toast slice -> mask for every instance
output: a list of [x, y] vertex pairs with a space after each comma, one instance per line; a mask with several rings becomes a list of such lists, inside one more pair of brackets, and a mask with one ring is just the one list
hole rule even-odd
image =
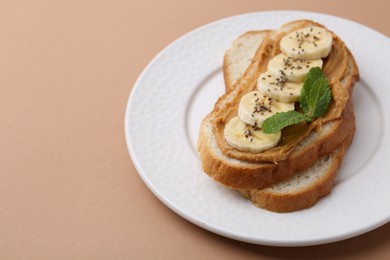
[[253, 204], [259, 207], [270, 211], [282, 213], [296, 211], [311, 207], [321, 198], [327, 195], [331, 192], [338, 170], [341, 165], [346, 147], [346, 145], [342, 145], [330, 154], [322, 157], [312, 166], [306, 170], [298, 173], [286, 180], [264, 189], [256, 190], [238, 190], [239, 193], [246, 198], [252, 201]]
[[[291, 150], [284, 159], [276, 161], [248, 160], [232, 156], [219, 146], [215, 133], [215, 120], [219, 113], [233, 104], [242, 94], [254, 87], [258, 75], [261, 71], [262, 63], [268, 60], [263, 56], [271, 56], [278, 52], [275, 44], [281, 36], [295, 29], [318, 24], [305, 20], [290, 23], [282, 27], [280, 31], [270, 31], [252, 32], [245, 34], [238, 39], [226, 53], [224, 61], [224, 70], [227, 93], [219, 99], [214, 109], [202, 122], [198, 144], [198, 149], [202, 162], [203, 170], [217, 181], [231, 188], [243, 190], [259, 190], [287, 179], [298, 172], [306, 170], [312, 166], [322, 157], [331, 154], [343, 144], [353, 135], [355, 128], [354, 115], [352, 105], [349, 99], [349, 95], [352, 91], [353, 85], [359, 76], [355, 60], [341, 40], [334, 36], [345, 50], [346, 54], [345, 61], [345, 68], [340, 76], [334, 82], [338, 89], [348, 94], [338, 117], [327, 121], [322, 121], [315, 127], [302, 139], [291, 147]], [[257, 49], [249, 66], [245, 69], [245, 65], [230, 66], [240, 55], [240, 51], [244, 50], [244, 56], [247, 60], [253, 49]], [[261, 46], [254, 48], [236, 48], [238, 46], [246, 46], [251, 42], [256, 42], [256, 38]], [[333, 95], [338, 93], [332, 88]], [[258, 37], [251, 37], [256, 33]], [[242, 75], [239, 79], [237, 75]], [[245, 41], [250, 38], [249, 42]]]

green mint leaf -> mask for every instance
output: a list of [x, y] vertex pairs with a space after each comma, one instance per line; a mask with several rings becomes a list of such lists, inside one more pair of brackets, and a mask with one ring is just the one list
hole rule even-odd
[[306, 93], [310, 92], [310, 90], [315, 81], [320, 78], [325, 76], [321, 69], [319, 67], [315, 67], [310, 69], [310, 70], [306, 76], [301, 92], [300, 101], [300, 106], [306, 115], [310, 114], [310, 108], [307, 99], [308, 94]]
[[290, 111], [277, 113], [272, 116], [268, 118], [263, 122], [262, 127], [264, 133], [269, 134], [275, 133], [287, 126], [296, 124], [305, 121], [310, 121], [310, 118], [296, 111], [292, 110]]
[[330, 103], [331, 99], [331, 91], [327, 80], [325, 75], [319, 67], [311, 69], [307, 75], [302, 88], [300, 100], [300, 105], [305, 115], [311, 118], [316, 118], [322, 116], [326, 111]]
[[328, 82], [326, 78], [320, 78], [315, 81], [311, 89], [307, 98], [308, 102], [309, 103], [311, 108], [310, 113], [306, 115], [312, 118], [317, 118], [323, 115], [326, 111], [327, 110], [331, 100], [331, 90], [330, 90]]

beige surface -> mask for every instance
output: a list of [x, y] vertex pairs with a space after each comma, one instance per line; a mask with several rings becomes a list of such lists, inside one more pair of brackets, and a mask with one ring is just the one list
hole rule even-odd
[[228, 259], [265, 257], [312, 256], [317, 255], [339, 257], [383, 258], [390, 253], [390, 224], [358, 237], [333, 244], [303, 248], [277, 248], [252, 245], [231, 240], [206, 231], [179, 217], [160, 202], [141, 181], [130, 160], [125, 143], [123, 125], [125, 106], [133, 84], [144, 67], [161, 49], [181, 35], [203, 24], [232, 15], [255, 11], [285, 9], [317, 11], [344, 17], [369, 26], [386, 35], [390, 35], [389, 6], [386, 1], [286, 1], [282, 0], [264, 1], [241, 1], [237, 0], [211, 1], [150, 0], [108, 1], [74, 1], [25, 0], [25, 1], [0, 1], [0, 179], [0, 259], [143, 259], [180, 259], [221, 258]]

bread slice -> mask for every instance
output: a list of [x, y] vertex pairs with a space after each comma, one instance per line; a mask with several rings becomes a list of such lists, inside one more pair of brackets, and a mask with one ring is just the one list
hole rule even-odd
[[296, 211], [311, 207], [321, 198], [329, 194], [332, 190], [335, 178], [342, 163], [345, 151], [352, 141], [353, 137], [353, 133], [351, 133], [345, 141], [344, 143], [331, 153], [322, 157], [311, 167], [294, 175], [286, 180], [267, 188], [256, 190], [237, 190], [241, 195], [250, 200], [257, 206], [267, 210], [282, 213]]
[[[257, 32], [249, 32], [234, 43], [241, 42], [241, 45], [235, 44], [226, 53], [224, 63], [225, 80], [227, 85], [227, 93], [219, 99], [214, 109], [202, 122], [198, 143], [198, 149], [202, 162], [203, 170], [217, 181], [228, 187], [241, 190], [245, 189], [258, 190], [280, 182], [299, 172], [307, 169], [313, 165], [322, 157], [330, 154], [342, 144], [354, 133], [355, 127], [353, 108], [348, 96], [345, 105], [342, 109], [338, 118], [319, 124], [304, 138], [294, 145], [286, 158], [275, 162], [238, 159], [233, 157], [221, 150], [214, 132], [216, 128], [213, 124], [217, 113], [223, 113], [223, 109], [229, 107], [235, 99], [254, 85], [262, 62], [264, 58], [264, 52], [259, 51], [259, 46], [249, 67], [245, 69], [245, 65], [232, 67], [228, 64], [233, 64], [231, 57], [238, 58], [240, 52], [235, 46], [246, 46], [246, 37], [251, 36]], [[306, 20], [302, 20], [284, 25], [279, 32], [271, 31], [260, 31], [258, 37], [252, 37], [251, 42], [255, 39], [261, 42], [260, 46], [277, 40], [281, 33], [286, 33], [295, 29], [317, 24]], [[352, 92], [353, 84], [358, 78], [358, 72], [356, 64], [351, 54], [347, 49], [346, 68], [338, 83], [341, 90], [348, 93]], [[272, 55], [278, 52], [275, 48], [265, 54]], [[238, 80], [236, 75], [243, 75]], [[240, 71], [233, 73], [236, 69]], [[244, 56], [248, 57], [247, 52]]]

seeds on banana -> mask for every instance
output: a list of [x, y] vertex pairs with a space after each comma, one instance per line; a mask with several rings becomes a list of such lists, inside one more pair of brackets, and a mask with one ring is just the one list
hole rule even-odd
[[294, 82], [303, 82], [306, 76], [310, 69], [314, 67], [318, 67], [322, 68], [323, 63], [322, 59], [311, 60], [297, 59], [291, 58], [284, 54], [285, 53], [280, 53], [271, 59], [268, 64], [268, 72], [277, 77], [286, 77], [287, 81]]
[[251, 91], [243, 96], [241, 99], [238, 110], [238, 116], [244, 123], [255, 126], [260, 128], [263, 124], [264, 120], [276, 113], [281, 112], [286, 112], [294, 109], [294, 103], [286, 103], [277, 101], [272, 98], [262, 94], [260, 91]]
[[330, 52], [332, 45], [333, 40], [331, 34], [326, 30], [320, 27], [315, 27], [313, 26], [294, 31], [290, 33], [283, 37], [280, 43], [280, 48], [283, 53], [290, 57], [297, 59], [317, 59], [326, 57]]
[[287, 81], [287, 77], [282, 74], [278, 77], [276, 77], [271, 74], [267, 72], [260, 75], [258, 79], [257, 86], [258, 91], [263, 95], [266, 95], [278, 101], [286, 103], [295, 102], [299, 100], [302, 87], [304, 83], [295, 83]]
[[225, 139], [229, 145], [239, 150], [246, 151], [253, 153], [258, 153], [264, 151], [277, 145], [281, 137], [281, 132], [273, 134], [266, 134], [258, 127], [246, 124], [239, 119], [239, 117], [234, 117], [225, 125], [224, 134]]

